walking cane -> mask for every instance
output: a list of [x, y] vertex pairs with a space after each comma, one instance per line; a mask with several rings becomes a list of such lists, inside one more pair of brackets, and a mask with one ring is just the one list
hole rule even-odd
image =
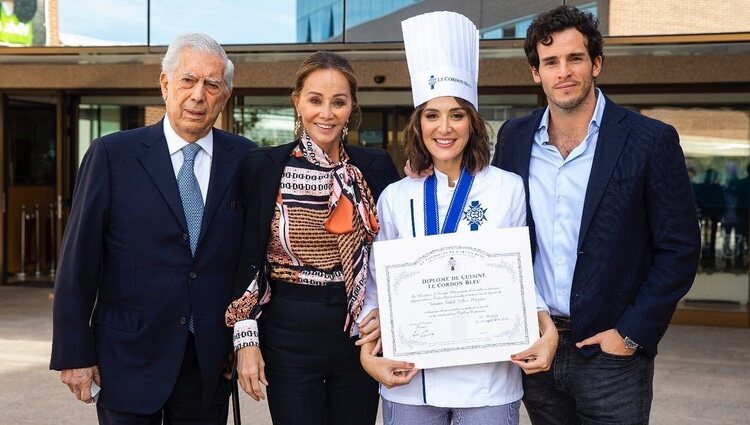
[[240, 403], [239, 398], [238, 380], [236, 359], [235, 357], [233, 364], [231, 380], [230, 384], [231, 388], [232, 407], [233, 413], [234, 425], [241, 425]]

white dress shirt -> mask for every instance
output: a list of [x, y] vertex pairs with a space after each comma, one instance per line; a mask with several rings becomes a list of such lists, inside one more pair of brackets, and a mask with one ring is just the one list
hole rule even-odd
[[[212, 160], [213, 144], [213, 131], [209, 131], [207, 135], [194, 142], [201, 146], [201, 148], [196, 155], [194, 163], [194, 172], [200, 188], [204, 204], [205, 205], [209, 184]], [[176, 179], [179, 172], [184, 162], [184, 158], [181, 149], [189, 143], [180, 137], [173, 129], [167, 116], [165, 115], [163, 124], [165, 136]]]
[[[421, 371], [409, 384], [389, 389], [381, 386], [381, 394], [384, 399], [403, 404], [460, 408], [503, 405], [520, 399], [523, 394], [520, 369], [508, 361], [491, 363], [429, 369]], [[490, 166], [476, 174], [467, 202], [467, 206], [476, 200], [484, 211], [486, 220], [479, 228], [478, 232], [483, 229], [524, 226], [526, 219], [525, 192], [520, 176]], [[385, 188], [377, 204], [380, 223], [380, 230], [375, 240], [387, 240], [425, 236], [423, 178], [407, 177]], [[444, 220], [455, 189], [448, 186], [447, 176], [436, 170], [438, 211], [441, 225]], [[374, 257], [371, 253], [369, 265], [370, 275], [368, 279], [364, 304], [359, 320], [378, 305]], [[458, 232], [470, 232], [470, 222], [463, 216], [458, 225]]]
[[605, 106], [604, 97], [597, 88], [597, 100], [594, 112], [588, 127], [588, 133], [581, 143], [564, 159], [556, 147], [549, 143], [549, 108], [545, 111], [535, 135], [532, 146], [529, 170], [529, 189], [530, 205], [535, 225], [537, 248], [534, 263], [534, 274], [537, 288], [552, 315], [570, 316], [570, 299], [573, 276], [577, 260], [578, 244], [584, 201], [599, 134], [599, 129]]

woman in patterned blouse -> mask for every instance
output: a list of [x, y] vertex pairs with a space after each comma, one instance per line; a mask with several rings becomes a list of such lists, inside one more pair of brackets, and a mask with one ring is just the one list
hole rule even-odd
[[239, 381], [243, 389], [255, 400], [265, 398], [260, 384], [267, 385], [270, 411], [274, 424], [374, 424], [379, 396], [377, 384], [362, 369], [355, 340], [359, 333], [358, 319], [366, 332], [369, 318], [360, 318], [368, 271], [368, 258], [373, 240], [379, 229], [375, 203], [381, 191], [399, 177], [392, 161], [384, 150], [351, 146], [344, 144], [349, 129], [356, 127], [360, 117], [356, 78], [348, 61], [335, 53], [317, 52], [304, 61], [298, 70], [292, 100], [296, 113], [296, 141], [285, 145], [255, 151], [245, 159], [242, 168], [245, 220], [242, 252], [234, 285], [235, 299], [227, 309], [226, 324], [233, 328]]

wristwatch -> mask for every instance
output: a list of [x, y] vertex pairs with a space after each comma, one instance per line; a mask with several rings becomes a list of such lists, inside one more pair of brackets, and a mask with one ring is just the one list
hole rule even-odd
[[623, 339], [624, 343], [624, 344], [628, 349], [635, 350], [639, 348], [639, 344], [637, 343], [629, 337], [624, 335], [618, 330], [618, 332]]
[[639, 344], [627, 336], [623, 338], [626, 348], [630, 349], [635, 350], [639, 348]]

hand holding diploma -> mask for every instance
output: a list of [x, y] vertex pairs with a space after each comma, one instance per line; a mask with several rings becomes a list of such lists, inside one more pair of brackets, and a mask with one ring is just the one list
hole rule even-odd
[[[382, 357], [378, 357], [372, 354], [376, 343], [370, 342], [363, 345], [360, 352], [360, 360], [363, 367], [368, 374], [387, 388], [408, 384], [419, 371], [413, 363], [402, 361], [392, 360]], [[381, 344], [378, 341], [377, 345]]]
[[547, 311], [538, 311], [538, 316], [541, 338], [536, 341], [527, 349], [516, 354], [511, 355], [511, 361], [522, 369], [524, 373], [528, 375], [549, 370], [551, 366], [558, 344], [559, 336], [556, 328]]

